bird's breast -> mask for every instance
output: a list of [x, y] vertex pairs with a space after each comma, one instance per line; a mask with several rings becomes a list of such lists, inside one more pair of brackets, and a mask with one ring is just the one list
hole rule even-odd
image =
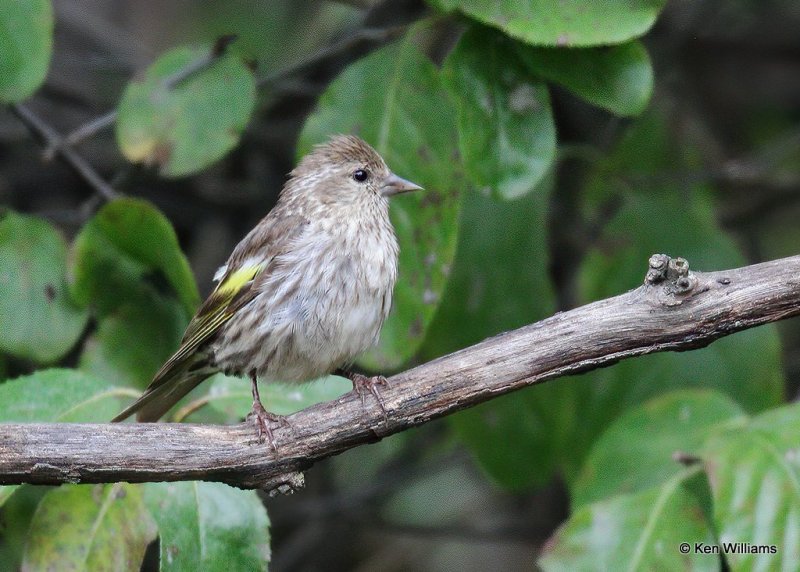
[[[249, 356], [262, 376], [289, 381], [302, 381], [321, 376], [352, 360], [377, 342], [382, 325], [391, 307], [393, 289], [397, 278], [398, 246], [391, 226], [354, 226], [354, 221], [340, 222], [339, 226], [312, 228], [268, 267], [270, 274], [261, 285], [261, 292], [251, 306], [251, 317], [258, 316], [258, 324], [236, 320], [226, 329], [229, 338], [244, 326], [251, 331]], [[219, 344], [217, 357], [220, 362], [236, 362], [243, 349], [234, 344]]]

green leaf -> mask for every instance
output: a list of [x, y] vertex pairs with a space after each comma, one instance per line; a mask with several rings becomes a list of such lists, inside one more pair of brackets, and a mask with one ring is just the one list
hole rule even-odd
[[[0, 511], [0, 530], [2, 530], [2, 542], [0, 542], [0, 572], [20, 572], [28, 531], [37, 507], [45, 495], [53, 487], [26, 485], [14, 486], [0, 487], [0, 505], [3, 505]], [[16, 491], [11, 497], [10, 492]], [[5, 500], [9, 500], [4, 505]]]
[[557, 467], [559, 451], [555, 441], [548, 433], [541, 417], [537, 412], [538, 394], [526, 391], [494, 399], [490, 402], [457, 414], [451, 418], [450, 423], [458, 436], [468, 447], [477, 462], [492, 481], [511, 491], [521, 491], [532, 486], [545, 484]]
[[[778, 365], [780, 358], [780, 345], [774, 333], [759, 327], [719, 340], [707, 348], [689, 352], [652, 354], [621, 362], [612, 367], [590, 372], [578, 377], [564, 378], [558, 400], [547, 401], [550, 407], [573, 413], [559, 419], [553, 417], [544, 430], [566, 437], [562, 445], [562, 460], [567, 478], [573, 478], [593, 443], [620, 413], [657, 395], [682, 388], [698, 387], [717, 391], [729, 396], [749, 412], [757, 411], [779, 402], [783, 376]], [[752, 355], [763, 356], [764, 361], [748, 359]]]
[[160, 570], [201, 570], [205, 571], [266, 570], [271, 554], [270, 549], [269, 520], [265, 509], [256, 492], [234, 489], [222, 483], [192, 482], [154, 483], [145, 486], [145, 498], [147, 505], [157, 520], [160, 539]]
[[90, 570], [139, 571], [147, 545], [156, 538], [156, 527], [144, 504], [140, 489], [128, 483], [116, 483], [108, 485], [66, 485], [52, 490], [45, 495], [38, 507], [30, 527], [22, 568], [27, 571], [50, 570], [57, 562], [58, 570]]
[[56, 361], [75, 345], [86, 324], [87, 313], [77, 308], [69, 298], [66, 280], [66, 245], [58, 232], [45, 222], [35, 218], [8, 212], [0, 216], [0, 351], [44, 363]]
[[[457, 253], [447, 290], [420, 353], [423, 359], [431, 359], [470, 345], [495, 334], [519, 327], [550, 315], [555, 307], [553, 290], [548, 277], [547, 234], [546, 217], [551, 180], [532, 193], [513, 202], [498, 202], [478, 193], [465, 194]], [[553, 435], [558, 430], [546, 431], [541, 416], [559, 411], [558, 400], [542, 400], [557, 384], [547, 387], [533, 388], [500, 398], [449, 417], [448, 421], [492, 479], [506, 487], [515, 490], [546, 481], [551, 475], [561, 450]], [[537, 414], [543, 406], [548, 410]]]
[[671, 457], [678, 451], [699, 457], [704, 442], [712, 431], [722, 423], [744, 422], [746, 417], [742, 409], [726, 395], [707, 390], [682, 390], [657, 397], [636, 408], [629, 410], [610, 426], [594, 445], [578, 478], [572, 488], [572, 499], [574, 506], [580, 506], [622, 493], [635, 493], [660, 484], [686, 469]]
[[107, 379], [112, 379], [121, 386], [143, 387], [151, 381], [155, 373], [178, 347], [186, 326], [186, 315], [178, 301], [143, 289], [134, 300], [124, 303], [100, 320], [96, 331], [86, 340], [79, 364], [80, 369]]
[[107, 313], [127, 301], [138, 299], [142, 279], [164, 277], [183, 305], [188, 319], [199, 303], [199, 294], [188, 262], [181, 251], [174, 229], [166, 217], [147, 201], [127, 198], [113, 201], [104, 206], [91, 221], [84, 226], [74, 243], [72, 295], [82, 305], [93, 304], [102, 313]]
[[593, 48], [536, 48], [520, 44], [516, 45], [519, 55], [529, 71], [542, 78], [562, 85], [590, 103], [622, 116], [639, 115], [645, 108], [653, 91], [653, 71], [647, 51], [639, 41], [632, 41], [616, 46]]
[[[619, 496], [580, 507], [548, 542], [539, 563], [544, 571], [578, 570], [719, 570], [719, 558], [713, 555], [694, 553], [694, 543], [715, 544], [714, 534], [697, 499], [683, 486], [687, 478], [697, 471], [685, 470], [661, 485], [633, 494]], [[681, 543], [690, 543], [690, 551], [683, 555], [680, 549]]]
[[164, 54], [149, 68], [142, 80], [130, 82], [121, 99], [116, 127], [117, 141], [124, 155], [131, 161], [158, 165], [162, 175], [170, 177], [184, 176], [204, 168], [219, 159], [237, 144], [253, 110], [255, 102], [255, 81], [252, 73], [239, 57], [232, 53], [220, 57], [209, 66], [191, 74], [182, 81], [174, 82], [176, 75], [209, 56], [211, 48], [198, 48], [178, 47]]
[[[2, 507], [7, 500], [19, 489], [21, 485], [5, 485], [0, 487], [0, 507]], [[2, 550], [2, 546], [0, 544], [0, 555]]]
[[84, 305], [92, 304], [100, 315], [98, 328], [87, 341], [80, 362], [81, 369], [116, 380], [119, 384], [140, 387], [149, 381], [160, 366], [178, 346], [189, 317], [199, 302], [199, 294], [188, 262], [180, 249], [176, 235], [169, 221], [148, 202], [136, 199], [119, 199], [106, 205], [83, 228], [74, 243], [72, 296]]
[[48, 70], [51, 55], [53, 38], [53, 15], [50, 0], [0, 0], [0, 78], [0, 101], [8, 103], [24, 100], [36, 90], [44, 80]]
[[[260, 394], [264, 405], [269, 411], [279, 415], [289, 415], [318, 403], [331, 401], [340, 397], [352, 389], [352, 385], [350, 381], [338, 376], [328, 376], [318, 380], [303, 384], [291, 385], [271, 383], [260, 384]], [[250, 380], [217, 374], [211, 381], [211, 387], [206, 398], [210, 406], [224, 413], [228, 419], [242, 419], [250, 412], [252, 404]]]
[[761, 546], [776, 546], [776, 553], [755, 554], [747, 551], [727, 552], [726, 559], [732, 570], [783, 569], [795, 569], [800, 559], [800, 546], [797, 529], [800, 518], [800, 457], [797, 444], [800, 431], [800, 405], [794, 404], [767, 412], [753, 419], [748, 426], [723, 433], [710, 440], [703, 456], [713, 497], [714, 519], [721, 543], [744, 543]]
[[454, 106], [435, 66], [419, 52], [409, 34], [404, 42], [381, 49], [350, 66], [331, 84], [305, 125], [299, 144], [300, 155], [335, 133], [357, 133], [374, 146], [394, 172], [423, 186], [426, 190], [392, 199], [391, 215], [400, 243], [399, 277], [392, 312], [384, 325], [379, 346], [359, 361], [368, 368], [383, 371], [398, 367], [415, 354], [433, 317], [446, 282], [456, 243], [460, 192], [464, 186], [456, 142]]
[[513, 42], [500, 34], [484, 27], [475, 27], [464, 35], [445, 63], [445, 71], [451, 91], [458, 102], [458, 137], [467, 175], [476, 187], [488, 187], [498, 196], [508, 199], [516, 198], [533, 189], [542, 179], [554, 160], [556, 144], [555, 128], [547, 88], [544, 84], [533, 79], [514, 50]]
[[2, 506], [9, 497], [15, 492], [19, 485], [10, 485], [8, 486], [0, 486], [0, 506]]
[[111, 385], [109, 381], [79, 371], [68, 369], [50, 369], [38, 371], [30, 375], [10, 380], [0, 385], [0, 422], [106, 422], [118, 412], [121, 398], [128, 391]]
[[595, 46], [621, 43], [640, 36], [648, 31], [667, 0], [560, 0], [556, 2], [552, 0], [429, 0], [433, 5], [445, 10], [457, 9], [470, 17], [499, 29], [511, 36], [535, 45], [564, 46]]
[[[259, 62], [268, 62], [269, 70], [281, 70], [310, 58], [341, 37], [342, 33], [359, 25], [363, 16], [363, 7], [337, 2], [270, 2], [265, 4], [248, 0], [234, 0], [223, 2], [204, 2], [194, 6], [191, 15], [191, 24], [181, 36], [193, 40], [205, 40], [218, 38], [236, 32], [236, 42], [230, 47], [247, 58]], [[304, 25], [291, 25], [300, 21]]]

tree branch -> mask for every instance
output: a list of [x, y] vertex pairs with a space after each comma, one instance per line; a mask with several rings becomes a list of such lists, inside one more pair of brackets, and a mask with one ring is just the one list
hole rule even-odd
[[319, 460], [548, 379], [607, 366], [623, 359], [659, 351], [680, 351], [702, 347], [721, 337], [748, 328], [800, 314], [800, 255], [723, 272], [690, 272], [686, 260], [653, 255], [644, 285], [630, 292], [558, 314], [534, 324], [490, 338], [478, 344], [393, 376], [382, 393], [389, 416], [386, 421], [377, 403], [368, 402], [366, 408], [352, 392], [335, 401], [319, 404], [287, 417], [291, 427], [275, 427], [276, 452], [256, 441], [253, 425], [218, 426], [167, 423], [145, 424], [0, 424], [0, 484], [32, 483], [37, 484], [202, 480], [219, 481], [236, 486], [289, 492], [303, 485], [302, 471]]
[[64, 146], [61, 136], [29, 108], [21, 104], [11, 104], [10, 109], [27, 128], [32, 133], [49, 149], [54, 149], [72, 169], [76, 173], [85, 181], [105, 200], [112, 200], [121, 195], [107, 183], [82, 156], [72, 149]]

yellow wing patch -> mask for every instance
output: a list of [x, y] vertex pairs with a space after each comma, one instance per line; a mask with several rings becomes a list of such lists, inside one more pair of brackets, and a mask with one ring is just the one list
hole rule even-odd
[[242, 267], [225, 276], [215, 290], [214, 294], [224, 295], [228, 294], [235, 295], [245, 285], [256, 277], [264, 269], [264, 263], [259, 265], [247, 266]]
[[250, 291], [253, 281], [265, 268], [266, 263], [242, 266], [225, 275], [216, 288], [200, 308], [188, 326], [181, 345], [174, 355], [167, 361], [156, 375], [149, 388], [155, 388], [165, 382], [173, 375], [178, 373], [184, 365], [188, 363], [195, 351], [205, 342], [212, 338], [222, 325], [230, 319], [241, 305], [245, 304], [257, 294]]

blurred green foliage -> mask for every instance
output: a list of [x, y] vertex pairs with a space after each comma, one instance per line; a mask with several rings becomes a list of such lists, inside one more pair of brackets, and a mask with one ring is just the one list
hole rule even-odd
[[619, 45], [596, 48], [537, 48], [517, 43], [515, 47], [522, 57], [525, 64], [534, 75], [563, 86], [593, 104], [620, 116], [634, 116], [644, 111], [650, 99], [653, 87], [653, 72], [646, 48], [638, 41], [633, 40]]
[[4, 294], [0, 297], [0, 322], [4, 332], [0, 339], [0, 350], [8, 354], [45, 363], [53, 362], [69, 351], [79, 337], [88, 317], [71, 299], [67, 290], [66, 273], [66, 244], [58, 232], [44, 221], [14, 213], [2, 213], [0, 220], [0, 285]]
[[[679, 141], [666, 103], [647, 111], [655, 76], [642, 38], [665, 5], [662, 0], [503, 0], [430, 0], [431, 10], [393, 42], [351, 63], [326, 87], [299, 135], [298, 156], [336, 132], [356, 133], [373, 143], [394, 171], [424, 186], [426, 192], [394, 199], [390, 211], [401, 245], [400, 279], [379, 346], [359, 361], [364, 368], [385, 372], [436, 357], [551, 315], [565, 299], [579, 304], [619, 294], [640, 284], [652, 252], [685, 256], [695, 268], [718, 269], [745, 265], [745, 256], [719, 223], [719, 205], [707, 181], [658, 175], [697, 169], [704, 151]], [[800, 508], [797, 406], [780, 406], [785, 387], [777, 329], [760, 327], [686, 354], [659, 353], [506, 396], [452, 416], [441, 429], [447, 436], [417, 455], [430, 459], [466, 449], [483, 472], [452, 468], [390, 495], [380, 514], [399, 526], [450, 525], [488, 482], [515, 494], [561, 479], [569, 493], [574, 512], [546, 545], [540, 564], [545, 570], [616, 569], [720, 569], [722, 559], [678, 552], [680, 542], [775, 544], [779, 555], [724, 555], [730, 570], [793, 568], [800, 559], [797, 531]], [[0, 217], [0, 422], [47, 421], [104, 422], [141, 389], [176, 347], [201, 296], [170, 220], [146, 199], [121, 198], [104, 204], [68, 242], [52, 222], [7, 210]], [[257, 494], [214, 483], [131, 485], [0, 488], [0, 570], [93, 569], [139, 570], [148, 544], [159, 536], [159, 567], [165, 570], [265, 570], [271, 558], [269, 518]], [[127, 84], [117, 108], [116, 142], [127, 161], [155, 165], [164, 178], [200, 176], [238, 145], [257, 107], [256, 76], [248, 59], [255, 56], [286, 64], [288, 50], [258, 26], [273, 30], [301, 15], [333, 26], [357, 24], [358, 9], [304, 2], [272, 8], [259, 2], [257, 19], [234, 2], [227, 19], [214, 19], [224, 3], [205, 4], [192, 44], [173, 47]], [[52, 51], [52, 8], [47, 0], [0, 0], [0, 101], [23, 101], [43, 83]], [[586, 153], [583, 182], [575, 196], [561, 197], [557, 167], [573, 149], [562, 144], [551, 94], [560, 90], [619, 117], [636, 117], [607, 147]], [[173, 418], [230, 423], [242, 418], [251, 407], [246, 383], [220, 375], [189, 395]], [[332, 479], [350, 494], [358, 493], [358, 480], [383, 480], [416, 442], [406, 433], [334, 460]], [[555, 282], [553, 241], [562, 222], [555, 207], [564, 198], [594, 230], [567, 285]], [[332, 376], [300, 387], [270, 385], [262, 392], [271, 408], [282, 415], [347, 392], [348, 382]], [[214, 36], [242, 27], [241, 45], [218, 54], [210, 46]], [[302, 30], [294, 48], [315, 44], [314, 33]], [[800, 161], [782, 157], [782, 172], [794, 172]], [[746, 136], [763, 138], [763, 125]], [[685, 465], [672, 460], [678, 450]]]
[[168, 177], [177, 177], [193, 173], [216, 161], [237, 144], [255, 103], [255, 83], [252, 72], [238, 56], [231, 54], [216, 56], [221, 47], [193, 49], [185, 47], [177, 48], [161, 56], [149, 69], [142, 81], [134, 81], [129, 84], [119, 104], [119, 116], [116, 122], [118, 143], [123, 154], [131, 161], [158, 165], [161, 174]]
[[84, 486], [65, 486], [52, 489], [44, 495], [31, 521], [21, 567], [26, 570], [44, 570], [52, 567], [55, 562], [63, 569], [82, 570], [126, 570], [141, 562], [148, 544], [155, 539], [157, 529], [152, 517], [144, 506], [141, 489], [128, 483], [116, 483], [104, 485]]
[[678, 547], [688, 539], [692, 540], [692, 548], [697, 543], [716, 546], [716, 538], [696, 496], [682, 482], [694, 473], [686, 471], [661, 485], [630, 494], [612, 497], [577, 509], [566, 524], [554, 535], [539, 562], [544, 571], [595, 570], [719, 570], [719, 560], [692, 550], [685, 555]]
[[653, 25], [666, 0], [560, 0], [556, 2], [549, 0], [500, 0], [432, 0], [431, 4], [446, 10], [457, 10], [477, 20], [498, 28], [510, 36], [533, 45], [558, 46], [591, 46], [617, 44], [642, 35]]
[[269, 519], [255, 491], [239, 490], [220, 483], [192, 482], [150, 483], [144, 487], [145, 501], [157, 522], [160, 539], [160, 560], [162, 570], [266, 570], [270, 557]]
[[556, 144], [555, 127], [547, 88], [543, 81], [534, 81], [524, 65], [524, 57], [518, 57], [514, 49], [514, 42], [501, 34], [477, 27], [465, 33], [447, 59], [445, 73], [454, 97], [459, 102], [458, 127], [459, 146], [470, 181], [478, 188], [489, 188], [497, 196], [512, 199], [524, 195], [545, 176], [555, 156]]
[[51, 57], [53, 25], [53, 12], [50, 0], [1, 0], [0, 5], [0, 79], [0, 102], [13, 102], [23, 100], [32, 94], [44, 80]]

